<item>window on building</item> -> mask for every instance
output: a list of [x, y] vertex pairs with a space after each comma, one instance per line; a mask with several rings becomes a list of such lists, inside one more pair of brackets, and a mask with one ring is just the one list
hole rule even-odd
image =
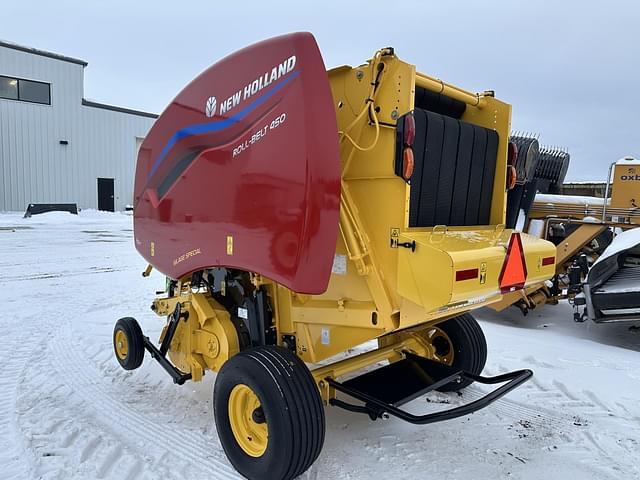
[[0, 97], [3, 98], [14, 99], [18, 100], [18, 83], [17, 79], [6, 77], [0, 77]]
[[0, 98], [2, 98], [49, 105], [51, 103], [50, 92], [50, 84], [48, 83], [21, 79], [4, 76], [0, 76]]

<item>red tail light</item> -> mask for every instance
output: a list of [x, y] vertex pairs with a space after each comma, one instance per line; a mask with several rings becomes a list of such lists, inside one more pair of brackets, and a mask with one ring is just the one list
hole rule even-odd
[[402, 171], [403, 177], [405, 181], [409, 181], [413, 173], [414, 169], [414, 156], [413, 151], [411, 147], [405, 147], [403, 154], [403, 167]]
[[515, 167], [518, 155], [518, 148], [516, 144], [512, 142], [509, 142], [508, 147], [508, 162], [507, 160], [508, 165]]
[[415, 121], [414, 117], [412, 113], [409, 113], [404, 116], [404, 145], [412, 148], [415, 137], [416, 129]]
[[516, 144], [510, 141], [508, 144], [507, 173], [506, 178], [506, 186], [507, 190], [512, 190], [516, 186], [517, 180], [517, 173], [516, 166], [518, 155], [518, 148]]
[[517, 172], [515, 167], [511, 165], [507, 165], [507, 177], [506, 184], [507, 190], [511, 190], [516, 186], [517, 176]]

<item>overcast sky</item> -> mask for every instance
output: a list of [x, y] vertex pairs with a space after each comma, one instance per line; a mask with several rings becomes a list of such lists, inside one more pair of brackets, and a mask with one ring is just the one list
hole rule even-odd
[[85, 98], [158, 113], [198, 73], [230, 52], [259, 40], [287, 32], [305, 30], [314, 33], [328, 67], [362, 63], [379, 47], [391, 45], [402, 59], [417, 65], [418, 70], [473, 91], [495, 89], [497, 97], [513, 105], [512, 129], [538, 133], [543, 144], [567, 147], [572, 157], [568, 180], [604, 179], [609, 163], [625, 155], [640, 156], [640, 1], [562, 1], [411, 1], [405, 0], [333, 1], [211, 1], [113, 0], [106, 1], [24, 0], [5, 2], [0, 10], [0, 39], [80, 58], [89, 62], [85, 72]]

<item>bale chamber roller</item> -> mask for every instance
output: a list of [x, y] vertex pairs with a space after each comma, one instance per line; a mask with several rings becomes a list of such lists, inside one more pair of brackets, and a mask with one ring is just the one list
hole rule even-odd
[[[552, 276], [555, 268], [542, 260], [555, 255], [555, 246], [505, 227], [510, 107], [487, 92], [475, 95], [420, 73], [385, 47], [359, 67], [344, 66], [327, 71], [312, 34], [296, 33], [267, 40], [234, 53], [203, 72], [176, 97], [152, 127], [140, 150], [136, 171], [134, 224], [136, 248], [149, 264], [167, 276], [167, 291], [152, 303], [153, 312], [167, 319], [158, 346], [144, 336], [137, 322], [128, 316], [118, 321], [114, 331], [115, 356], [126, 370], [139, 367], [147, 350], [178, 384], [200, 380], [207, 371], [217, 372], [214, 393], [216, 427], [228, 459], [246, 478], [290, 479], [304, 472], [319, 456], [325, 435], [324, 407], [330, 405], [367, 415], [373, 420], [389, 415], [420, 425], [465, 415], [484, 407], [527, 380], [532, 374], [527, 369], [490, 377], [481, 376], [487, 354], [485, 337], [469, 311]], [[402, 405], [427, 392], [459, 390], [474, 382], [500, 385], [484, 397], [452, 409], [419, 415], [405, 411]], [[327, 364], [327, 359], [376, 338], [378, 346]], [[381, 362], [386, 365], [373, 370], [366, 368]], [[308, 367], [324, 360], [322, 367]]]

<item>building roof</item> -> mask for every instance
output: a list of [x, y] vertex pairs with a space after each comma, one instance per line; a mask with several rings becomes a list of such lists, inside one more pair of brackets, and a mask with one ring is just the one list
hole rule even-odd
[[113, 111], [141, 116], [151, 118], [158, 118], [158, 114], [137, 110], [121, 107], [111, 105], [88, 100], [84, 98], [82, 100], [82, 105], [90, 107], [99, 108]]
[[[83, 60], [54, 53], [20, 45], [5, 41], [0, 40], [0, 47], [3, 47], [20, 51], [76, 64], [86, 67], [89, 64]], [[136, 115], [151, 118], [158, 118], [158, 115], [153, 113], [132, 109], [101, 103], [83, 98], [82, 101], [82, 105], [90, 107], [104, 109], [123, 113]]]
[[89, 64], [86, 61], [79, 59], [58, 54], [46, 51], [24, 46], [19, 45], [6, 41], [0, 40], [0, 47], [3, 47], [37, 55], [68, 62], [80, 65], [85, 67]]

